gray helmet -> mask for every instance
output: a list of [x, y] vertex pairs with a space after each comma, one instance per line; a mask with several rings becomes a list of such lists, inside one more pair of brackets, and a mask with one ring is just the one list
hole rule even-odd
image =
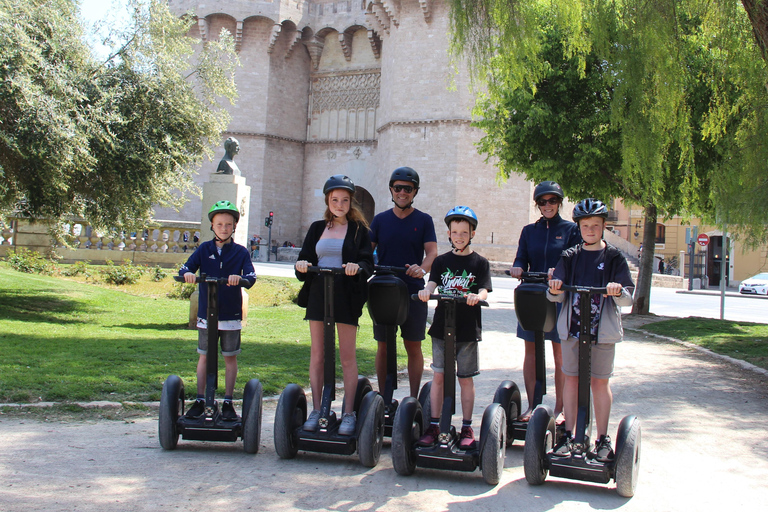
[[545, 181], [538, 184], [535, 188], [533, 198], [536, 202], [541, 196], [551, 194], [559, 197], [561, 200], [564, 199], [564, 194], [561, 186], [557, 182], [553, 181]]
[[413, 169], [409, 167], [400, 167], [395, 169], [391, 175], [389, 183], [389, 187], [392, 187], [395, 181], [405, 181], [410, 182], [414, 184], [415, 189], [419, 189], [420, 181], [418, 173]]
[[355, 185], [349, 177], [345, 175], [338, 174], [330, 177], [325, 183], [323, 189], [323, 193], [325, 196], [329, 192], [335, 189], [344, 189], [349, 191], [351, 195], [355, 195]]
[[575, 205], [572, 216], [574, 221], [577, 221], [582, 218], [597, 216], [607, 220], [608, 214], [608, 210], [606, 205], [602, 201], [592, 198], [587, 198], [580, 201]]

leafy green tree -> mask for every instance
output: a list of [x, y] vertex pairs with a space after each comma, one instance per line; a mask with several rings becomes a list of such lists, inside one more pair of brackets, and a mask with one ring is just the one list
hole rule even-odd
[[[764, 130], [759, 129], [768, 102], [765, 91], [765, 63], [751, 37], [747, 15], [734, 4], [687, 1], [523, 1], [481, 0], [476, 2], [452, 1], [454, 49], [465, 56], [486, 93], [478, 103], [479, 124], [487, 132], [480, 149], [495, 159], [503, 178], [516, 171], [534, 180], [559, 179], [574, 200], [585, 196], [620, 197], [645, 209], [644, 250], [636, 294], [635, 312], [648, 312], [656, 222], [658, 216], [695, 215], [712, 218], [724, 212], [746, 214], [737, 206], [745, 197], [738, 184], [764, 173]], [[746, 226], [754, 235], [764, 232], [768, 209], [763, 209], [762, 220]]]
[[0, 127], [0, 210], [13, 210], [33, 218], [60, 221], [71, 215], [84, 217], [97, 227], [130, 227], [150, 219], [153, 205], [180, 206], [184, 192], [195, 188], [191, 176], [203, 157], [212, 155], [211, 143], [217, 143], [230, 118], [218, 102], [235, 100], [234, 68], [239, 64], [231, 36], [223, 30], [219, 39], [194, 52], [198, 41], [187, 35], [193, 18], [173, 16], [161, 0], [131, 0], [131, 22], [123, 31], [112, 30], [108, 37], [115, 50], [106, 60], [98, 61], [84, 42], [83, 30], [77, 18], [76, 0], [0, 0]]

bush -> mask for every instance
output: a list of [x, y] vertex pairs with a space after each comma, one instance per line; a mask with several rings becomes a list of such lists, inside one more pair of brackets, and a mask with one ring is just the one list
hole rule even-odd
[[90, 279], [93, 275], [93, 271], [89, 266], [87, 261], [77, 261], [77, 262], [66, 268], [61, 271], [61, 274], [65, 276], [72, 277], [82, 275], [87, 278], [85, 279]]
[[48, 275], [52, 275], [56, 269], [56, 265], [50, 260], [41, 255], [36, 251], [31, 251], [24, 249], [20, 249], [7, 255], [7, 260], [11, 267], [15, 270], [26, 273], [34, 273]]
[[155, 282], [159, 282], [166, 278], [168, 275], [167, 271], [158, 265], [153, 269], [152, 274], [152, 280]]
[[179, 282], [173, 282], [173, 289], [167, 293], [167, 297], [173, 299], [189, 300], [193, 292], [196, 290], [197, 286], [196, 284], [192, 284]]
[[121, 265], [116, 265], [110, 260], [106, 260], [106, 267], [100, 271], [101, 274], [105, 282], [116, 285], [135, 284], [140, 278], [144, 271], [142, 267], [134, 265], [126, 260]]

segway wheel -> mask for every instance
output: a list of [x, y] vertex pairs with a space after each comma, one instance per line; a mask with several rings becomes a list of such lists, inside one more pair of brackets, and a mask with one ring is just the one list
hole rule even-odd
[[176, 375], [170, 375], [163, 384], [160, 405], [158, 428], [159, 439], [161, 447], [165, 450], [172, 450], [176, 448], [178, 442], [179, 434], [177, 426], [177, 422], [183, 409], [184, 399], [184, 387], [182, 379]]
[[262, 418], [262, 409], [263, 389], [259, 380], [255, 378], [248, 381], [244, 389], [243, 400], [243, 416], [242, 421], [243, 429], [242, 436], [244, 451], [250, 454], [256, 454], [259, 450]]
[[502, 406], [496, 402], [487, 407], [484, 413], [482, 422], [480, 443], [481, 447], [480, 456], [480, 467], [484, 480], [490, 485], [497, 485], [500, 481], [504, 466], [506, 443], [507, 427], [506, 414]]
[[418, 400], [421, 406], [424, 418], [429, 419], [431, 418], [431, 388], [432, 382], [430, 381], [424, 384], [421, 389], [418, 396]]
[[546, 406], [538, 406], [534, 411], [529, 421], [526, 433], [524, 452], [524, 472], [527, 482], [532, 485], [542, 485], [545, 481], [548, 474], [548, 467], [546, 461], [546, 454], [554, 449], [555, 435], [555, 419], [551, 411]]
[[298, 440], [296, 431], [306, 421], [307, 413], [306, 397], [303, 389], [296, 384], [289, 384], [282, 393], [279, 399], [275, 415], [274, 428], [274, 440], [276, 452], [281, 459], [290, 459], [295, 457], [298, 451]]
[[412, 475], [416, 467], [416, 460], [415, 443], [422, 435], [424, 424], [424, 418], [420, 403], [412, 397], [406, 397], [397, 409], [393, 423], [391, 451], [393, 466], [397, 473], [404, 476]]
[[379, 460], [382, 448], [384, 435], [384, 399], [377, 393], [370, 391], [366, 401], [371, 402], [365, 405], [363, 412], [364, 417], [360, 418], [361, 422], [358, 438], [358, 453], [361, 464], [366, 467], [373, 467], [377, 465]]
[[639, 471], [641, 436], [641, 429], [640, 420], [634, 416], [627, 416], [622, 419], [619, 426], [617, 438], [617, 449], [615, 467], [615, 478], [618, 494], [623, 497], [629, 498], [633, 497], [635, 492]]
[[493, 402], [501, 405], [506, 414], [506, 429], [507, 427], [506, 441], [509, 446], [514, 442], [514, 428], [513, 421], [517, 419], [521, 413], [521, 395], [518, 387], [513, 381], [505, 380], [498, 387], [494, 395]]
[[[364, 397], [373, 389], [371, 384], [368, 378], [363, 376], [358, 375], [358, 378], [354, 401], [354, 405], [353, 409], [359, 418], [360, 415], [360, 408]], [[342, 411], [346, 411], [346, 396], [342, 401]]]

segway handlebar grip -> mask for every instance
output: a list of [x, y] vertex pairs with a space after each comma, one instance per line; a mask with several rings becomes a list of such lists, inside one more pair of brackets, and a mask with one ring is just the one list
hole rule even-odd
[[[466, 297], [457, 297], [450, 295], [435, 294], [431, 294], [429, 300], [451, 300], [460, 303], [466, 303]], [[480, 300], [476, 305], [487, 307], [489, 306], [488, 301]], [[411, 300], [420, 300], [418, 294], [411, 294]]]
[[[549, 278], [549, 272], [528, 272], [524, 271], [519, 279], [526, 282], [537, 283], [541, 283], [546, 282]], [[509, 270], [504, 270], [505, 274], [509, 276], [512, 274]]]
[[599, 294], [607, 294], [607, 287], [591, 287], [575, 285], [569, 285], [563, 284], [560, 289], [564, 291], [574, 292], [578, 293]]
[[341, 267], [320, 267], [312, 265], [307, 267], [307, 273], [315, 273], [319, 274], [323, 273], [338, 274], [346, 274], [345, 268]]
[[374, 273], [403, 273], [407, 271], [407, 267], [390, 266], [378, 265], [374, 265]]
[[[209, 277], [204, 274], [195, 276], [195, 283], [198, 284], [202, 282], [215, 282], [221, 285], [225, 285], [228, 284], [228, 277], [222, 277], [218, 278], [214, 277]], [[186, 282], [183, 276], [175, 275], [177, 276], [173, 276], [174, 280], [178, 282]], [[242, 286], [248, 284], [248, 281], [241, 279], [239, 285]]]

